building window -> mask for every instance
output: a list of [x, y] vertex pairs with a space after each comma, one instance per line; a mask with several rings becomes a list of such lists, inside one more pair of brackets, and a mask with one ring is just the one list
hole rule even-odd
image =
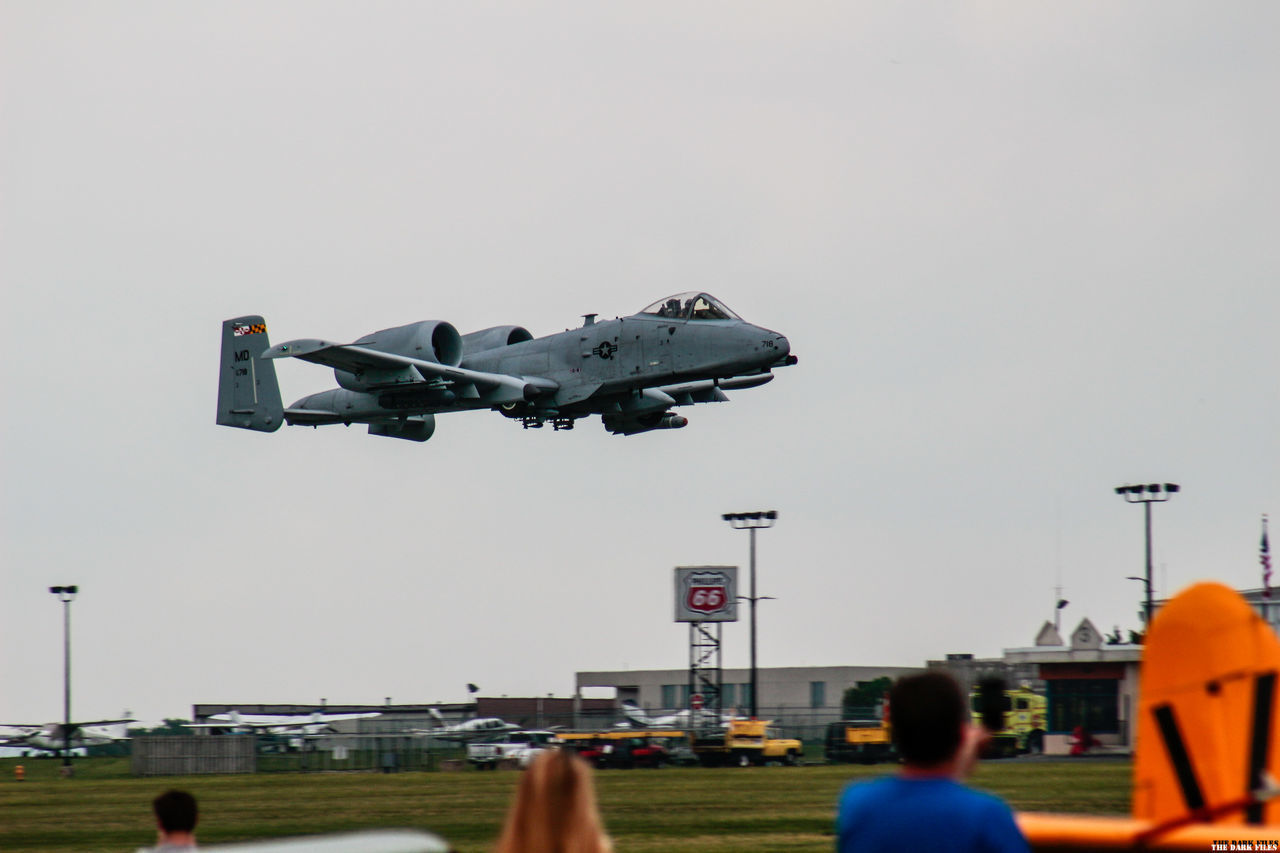
[[677, 709], [677, 691], [679, 685], [664, 684], [661, 689], [662, 691], [662, 708], [665, 710]]
[[1048, 730], [1053, 732], [1070, 733], [1078, 726], [1093, 734], [1119, 732], [1118, 707], [1119, 680], [1111, 679], [1047, 679]]
[[735, 698], [735, 685], [731, 684], [725, 684], [722, 686], [721, 703], [721, 708], [725, 710], [730, 709], [734, 706]]
[[821, 708], [826, 706], [826, 695], [825, 691], [826, 683], [818, 681], [819, 682], [810, 682], [810, 708]]

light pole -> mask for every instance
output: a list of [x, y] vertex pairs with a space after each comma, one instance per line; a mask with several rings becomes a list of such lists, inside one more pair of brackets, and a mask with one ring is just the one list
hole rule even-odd
[[70, 614], [69, 605], [78, 592], [78, 586], [51, 586], [49, 592], [58, 596], [64, 607], [64, 715], [63, 738], [63, 775], [70, 775], [71, 762], [70, 757], [70, 742], [72, 731], [70, 708], [70, 668], [71, 664], [70, 647]]
[[750, 604], [750, 647], [751, 717], [758, 718], [757, 630], [756, 609], [758, 598], [756, 590], [756, 530], [763, 528], [769, 528], [775, 525], [778, 515], [776, 510], [742, 513], [727, 513], [722, 515], [723, 520], [727, 522], [735, 529], [748, 529], [750, 533], [750, 594], [747, 598]]
[[1149, 629], [1153, 613], [1152, 590], [1152, 528], [1151, 503], [1168, 501], [1172, 495], [1180, 491], [1180, 485], [1169, 483], [1162, 484], [1128, 485], [1115, 487], [1115, 493], [1122, 496], [1128, 503], [1140, 503], [1144, 505], [1145, 525], [1145, 574], [1142, 579], [1145, 587], [1144, 632]]

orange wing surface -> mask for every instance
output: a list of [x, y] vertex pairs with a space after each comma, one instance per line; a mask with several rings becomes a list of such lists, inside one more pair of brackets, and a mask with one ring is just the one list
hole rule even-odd
[[1219, 824], [1196, 823], [1163, 830], [1151, 822], [1125, 818], [1089, 817], [1050, 814], [1018, 813], [1016, 817], [1019, 826], [1034, 850], [1040, 853], [1072, 853], [1079, 851], [1194, 851], [1198, 853], [1221, 849], [1247, 850], [1276, 850], [1280, 837], [1277, 827], [1241, 826], [1225, 827]]

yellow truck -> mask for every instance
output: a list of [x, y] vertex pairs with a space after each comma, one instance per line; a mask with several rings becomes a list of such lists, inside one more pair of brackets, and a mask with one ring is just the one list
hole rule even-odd
[[723, 731], [692, 737], [692, 750], [704, 766], [734, 765], [739, 766], [761, 765], [771, 762], [793, 765], [798, 763], [803, 748], [800, 740], [792, 738], [779, 738], [770, 726], [770, 721], [758, 720], [731, 720]]
[[865, 719], [861, 720], [844, 720], [828, 724], [824, 755], [830, 761], [855, 762], [870, 764], [894, 759], [895, 753], [891, 741], [889, 728], [882, 720]]

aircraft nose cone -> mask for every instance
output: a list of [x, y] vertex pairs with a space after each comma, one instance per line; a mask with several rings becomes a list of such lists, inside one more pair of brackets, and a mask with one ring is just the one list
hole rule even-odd
[[790, 347], [789, 340], [783, 335], [776, 335], [775, 345], [780, 355], [785, 356], [790, 355]]

